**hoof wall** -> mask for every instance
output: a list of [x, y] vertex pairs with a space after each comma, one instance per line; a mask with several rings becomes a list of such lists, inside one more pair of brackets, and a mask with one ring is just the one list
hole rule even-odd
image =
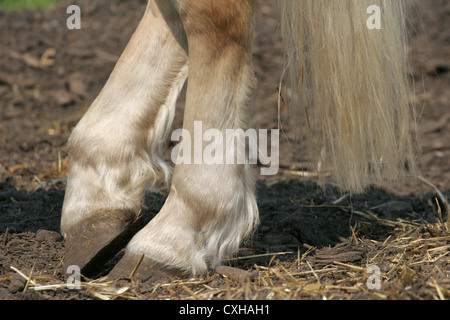
[[111, 271], [107, 277], [112, 280], [122, 278], [137, 280], [143, 282], [161, 282], [170, 280], [177, 277], [187, 276], [181, 272], [175, 270], [171, 270], [150, 259], [147, 258], [142, 255], [140, 256], [133, 254], [126, 253], [122, 259], [118, 263]]
[[134, 212], [126, 211], [106, 211], [96, 213], [72, 228], [67, 232], [66, 241], [66, 251], [64, 259], [64, 265], [66, 269], [71, 265], [75, 265], [79, 267], [82, 275], [89, 277], [97, 276], [103, 269], [105, 263], [107, 262], [125, 246], [134, 234], [138, 231], [140, 223]]

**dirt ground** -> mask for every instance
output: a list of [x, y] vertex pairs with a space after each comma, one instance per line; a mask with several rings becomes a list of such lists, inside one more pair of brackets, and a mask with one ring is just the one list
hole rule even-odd
[[[254, 236], [245, 243], [237, 256], [227, 262], [236, 269], [225, 269], [189, 279], [173, 279], [164, 283], [106, 282], [84, 279], [80, 289], [70, 290], [66, 285], [67, 272], [63, 269], [64, 243], [58, 231], [67, 173], [66, 142], [72, 129], [103, 86], [145, 9], [146, 1], [100, 0], [64, 2], [47, 11], [9, 13], [0, 11], [0, 190], [0, 300], [168, 299], [406, 299], [450, 299], [450, 234], [446, 222], [445, 198], [450, 196], [450, 2], [443, 0], [419, 0], [410, 15], [412, 77], [416, 90], [415, 97], [419, 117], [416, 129], [421, 149], [417, 154], [418, 167], [428, 183], [418, 179], [408, 181], [399, 186], [374, 187], [365, 194], [351, 197], [341, 194], [331, 185], [323, 190], [293, 160], [289, 125], [280, 143], [281, 167], [278, 176], [259, 180], [257, 191], [261, 223]], [[277, 88], [283, 64], [274, 1], [258, 0], [254, 62], [259, 85], [255, 103], [254, 127], [268, 129], [277, 127]], [[147, 208], [143, 214], [144, 222], [149, 221], [164, 203], [166, 195], [160, 190], [149, 193], [146, 200]], [[68, 30], [66, 9], [69, 4], [78, 4], [82, 12], [82, 30]], [[174, 127], [181, 127], [183, 100], [181, 96]]]

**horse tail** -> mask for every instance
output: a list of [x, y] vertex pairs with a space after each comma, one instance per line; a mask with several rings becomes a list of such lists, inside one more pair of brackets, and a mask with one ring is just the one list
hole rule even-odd
[[414, 119], [408, 75], [406, 23], [406, 9], [405, 0], [279, 0], [278, 3], [288, 80], [290, 88], [290, 109], [299, 129], [304, 135], [311, 156], [318, 172], [328, 173], [341, 188], [351, 192], [362, 192], [367, 185], [389, 180], [398, 181], [408, 172], [414, 172], [413, 146], [411, 130]]

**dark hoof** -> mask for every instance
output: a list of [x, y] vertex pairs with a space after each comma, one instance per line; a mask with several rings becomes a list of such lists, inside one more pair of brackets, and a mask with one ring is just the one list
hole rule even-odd
[[126, 253], [122, 259], [118, 263], [111, 271], [108, 275], [109, 280], [116, 280], [122, 278], [133, 280], [138, 280], [142, 282], [164, 282], [169, 281], [174, 278], [187, 276], [179, 271], [164, 267], [160, 264], [142, 255], [140, 256], [132, 254]]
[[66, 251], [64, 259], [65, 271], [69, 265], [75, 265], [79, 267], [82, 275], [89, 277], [94, 277], [99, 275], [106, 262], [107, 262], [125, 246], [131, 238], [139, 229], [139, 220], [137, 216], [134, 212], [118, 210], [116, 211], [110, 211], [98, 212], [94, 214], [69, 230], [66, 237]]

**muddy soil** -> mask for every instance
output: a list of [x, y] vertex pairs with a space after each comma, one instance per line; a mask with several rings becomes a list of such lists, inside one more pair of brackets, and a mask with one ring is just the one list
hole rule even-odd
[[[67, 30], [66, 25], [68, 3], [63, 3], [46, 11], [0, 12], [0, 167], [0, 299], [14, 300], [31, 299], [100, 299], [106, 297], [88, 286], [78, 290], [63, 288], [36, 291], [16, 270], [32, 276], [34, 283], [64, 284], [67, 276], [61, 265], [64, 254], [64, 242], [59, 233], [59, 223], [67, 173], [67, 139], [74, 126], [102, 88], [145, 9], [146, 1], [95, 0], [70, 1], [82, 9], [82, 30]], [[269, 266], [285, 270], [307, 284], [298, 287], [298, 295], [284, 295], [273, 288], [286, 287], [287, 278], [279, 275], [266, 283], [267, 277], [252, 278], [247, 287], [213, 272], [191, 281], [189, 285], [159, 287], [134, 284], [127, 298], [158, 299], [199, 298], [188, 291], [201, 284], [206, 298], [263, 299], [306, 298], [367, 299], [450, 299], [449, 233], [442, 223], [447, 218], [444, 202], [440, 201], [435, 189], [419, 180], [410, 180], [399, 186], [372, 187], [365, 195], [350, 197], [340, 194], [331, 184], [324, 190], [320, 189], [293, 159], [289, 127], [286, 123], [286, 134], [280, 142], [281, 166], [279, 174], [270, 178], [259, 177], [257, 192], [262, 224], [229, 264], [239, 269], [271, 274], [268, 270]], [[417, 3], [410, 15], [411, 35], [410, 53], [419, 115], [417, 130], [421, 148], [417, 155], [418, 166], [423, 176], [446, 196], [450, 196], [450, 30], [450, 2], [437, 0], [424, 0]], [[274, 2], [259, 0], [255, 38], [254, 63], [259, 85], [255, 103], [254, 128], [277, 128], [277, 88], [283, 63]], [[363, 269], [377, 261], [384, 271], [383, 289], [371, 291], [358, 284]], [[164, 203], [166, 195], [162, 188], [147, 194], [143, 223], [149, 221]], [[179, 102], [174, 128], [182, 127], [183, 95]]]

